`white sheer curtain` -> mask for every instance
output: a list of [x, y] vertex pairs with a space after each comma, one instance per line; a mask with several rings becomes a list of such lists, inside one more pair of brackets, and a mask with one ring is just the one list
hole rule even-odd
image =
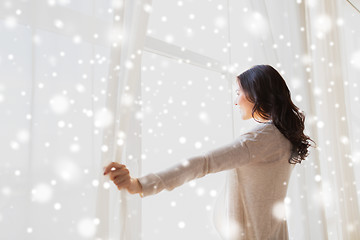
[[[347, 1], [315, 1], [309, 0], [285, 1], [279, 0], [270, 2], [259, 0], [240, 3], [233, 1], [232, 22], [232, 42], [238, 43], [233, 50], [232, 62], [236, 62], [244, 69], [259, 63], [271, 64], [281, 71], [291, 90], [293, 100], [307, 115], [307, 132], [317, 143], [318, 149], [312, 149], [309, 159], [296, 167], [289, 184], [288, 196], [285, 200], [285, 207], [287, 211], [289, 231], [291, 239], [360, 239], [359, 186], [359, 172], [358, 155], [359, 139], [356, 135], [359, 131], [358, 112], [359, 108], [358, 95], [358, 81], [355, 77], [359, 70], [359, 24], [360, 15]], [[238, 34], [240, 31], [247, 34]]]
[[[121, 16], [120, 22], [114, 22], [115, 36], [121, 35], [120, 40], [113, 43], [113, 50], [111, 51], [106, 101], [106, 108], [103, 109], [103, 119], [109, 120], [104, 129], [102, 148], [103, 152], [101, 162], [104, 167], [113, 161], [121, 163], [126, 165], [133, 177], [139, 176], [141, 172], [141, 121], [142, 117], [141, 108], [141, 58], [143, 50], [147, 26], [149, 12], [151, 11], [151, 0], [125, 0], [120, 2], [122, 7], [118, 9], [117, 16]], [[141, 239], [141, 200], [138, 195], [134, 196], [130, 196], [126, 191], [119, 191], [115, 188], [98, 188], [97, 203], [97, 215], [100, 220], [98, 228], [97, 237], [103, 239]], [[101, 186], [109, 179], [100, 178]], [[119, 219], [119, 221], [113, 221]]]
[[141, 204], [139, 196], [127, 197], [128, 193], [124, 191], [118, 191], [102, 174], [102, 167], [112, 161], [125, 162], [134, 177], [141, 171], [140, 110], [141, 103], [139, 99], [141, 58], [149, 14], [151, 10], [151, 0], [79, 1], [56, 0], [50, 1], [38, 0], [34, 1], [1, 1], [0, 12], [1, 53], [0, 60], [0, 95], [1, 151], [2, 155], [0, 175], [0, 239], [141, 239]]

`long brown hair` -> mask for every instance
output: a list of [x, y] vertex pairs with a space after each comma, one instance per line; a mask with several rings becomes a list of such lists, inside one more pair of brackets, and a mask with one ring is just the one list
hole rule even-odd
[[301, 163], [309, 154], [308, 149], [311, 145], [309, 141], [315, 142], [308, 136], [304, 134], [304, 128], [305, 116], [303, 112], [292, 102], [290, 92], [283, 77], [270, 65], [256, 65], [237, 76], [238, 83], [244, 91], [247, 99], [254, 104], [252, 111], [252, 117], [256, 120], [253, 115], [256, 113], [265, 120], [272, 120], [273, 123], [279, 130], [293, 145], [291, 158], [289, 159], [289, 163], [292, 164]]

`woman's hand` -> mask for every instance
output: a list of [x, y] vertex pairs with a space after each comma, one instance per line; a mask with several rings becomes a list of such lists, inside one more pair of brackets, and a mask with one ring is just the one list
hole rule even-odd
[[138, 178], [131, 178], [128, 170], [125, 165], [117, 163], [118, 162], [111, 162], [109, 165], [104, 168], [104, 175], [110, 174], [109, 175], [111, 180], [112, 180], [119, 190], [126, 188], [130, 194], [142, 193], [142, 188], [140, 182], [136, 179]]

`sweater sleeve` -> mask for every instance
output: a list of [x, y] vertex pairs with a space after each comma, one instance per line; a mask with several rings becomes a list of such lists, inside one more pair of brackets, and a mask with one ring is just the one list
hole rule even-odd
[[164, 170], [154, 173], [150, 173], [142, 177], [138, 178], [139, 181], [142, 186], [142, 192], [139, 196], [144, 197], [158, 193], [164, 189], [170, 191], [179, 186], [187, 182], [197, 178], [200, 178], [210, 173], [214, 173], [240, 167], [250, 161], [250, 157], [249, 150], [244, 137], [241, 137], [229, 143], [201, 155], [190, 157]]

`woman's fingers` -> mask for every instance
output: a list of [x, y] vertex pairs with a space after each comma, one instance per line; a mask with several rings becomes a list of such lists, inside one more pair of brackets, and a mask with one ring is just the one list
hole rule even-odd
[[114, 170], [126, 167], [125, 165], [115, 162], [112, 162], [104, 168], [104, 175], [108, 174], [112, 169], [113, 167], [114, 169]]
[[110, 178], [118, 188], [120, 190], [123, 188], [127, 188], [131, 183], [131, 178], [128, 170], [125, 165], [115, 162], [111, 162], [108, 166], [104, 167], [104, 175], [110, 174], [109, 175]]
[[130, 184], [131, 183], [130, 179], [132, 178], [126, 176], [124, 177], [119, 177], [117, 178], [113, 181], [120, 191], [123, 188], [127, 188]]
[[118, 169], [109, 173], [110, 179], [113, 180], [120, 176], [130, 175], [129, 174], [129, 170], [126, 168], [120, 168], [122, 169]]

